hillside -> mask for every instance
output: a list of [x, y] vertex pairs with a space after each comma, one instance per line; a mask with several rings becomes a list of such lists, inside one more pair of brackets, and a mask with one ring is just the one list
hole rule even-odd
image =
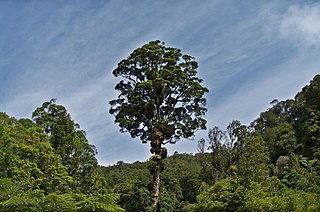
[[[275, 100], [271, 102], [271, 107], [266, 111], [261, 113], [259, 117], [248, 126], [244, 126], [238, 121], [232, 121], [225, 131], [213, 126], [209, 131], [208, 138], [199, 141], [199, 153], [194, 156], [187, 154], [175, 154], [167, 158], [164, 170], [162, 174], [161, 209], [165, 211], [318, 211], [320, 207], [320, 159], [320, 75], [316, 75], [314, 79], [297, 94], [295, 98], [282, 101]], [[148, 188], [151, 178], [148, 172], [148, 162], [128, 164], [119, 161], [118, 164], [110, 167], [103, 167], [103, 172], [108, 184], [108, 188], [120, 195], [120, 205], [130, 211], [144, 211], [149, 201], [149, 193]]]
[[[161, 186], [159, 211], [320, 211], [320, 75], [318, 75], [293, 98], [283, 101], [273, 100], [268, 110], [264, 112], [247, 127], [234, 119], [224, 131], [215, 126], [209, 129], [208, 138], [199, 140], [199, 153], [195, 155], [175, 153], [164, 160], [164, 169], [161, 175]], [[116, 165], [107, 167], [99, 166], [96, 157], [96, 148], [86, 139], [86, 134], [72, 118], [64, 106], [56, 104], [54, 99], [44, 103], [33, 112], [31, 119], [18, 119], [8, 116], [5, 112], [0, 113], [0, 211], [148, 211], [150, 199], [150, 162], [137, 162], [129, 164], [119, 161]]]

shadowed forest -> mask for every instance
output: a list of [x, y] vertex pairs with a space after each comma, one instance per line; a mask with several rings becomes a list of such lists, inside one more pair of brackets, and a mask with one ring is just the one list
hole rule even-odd
[[119, 92], [117, 99], [111, 100], [109, 113], [113, 115], [122, 132], [130, 134], [132, 138], [139, 137], [142, 143], [149, 143], [151, 156], [148, 161], [129, 164], [119, 161], [116, 165], [107, 167], [99, 166], [96, 158], [97, 150], [87, 139], [85, 131], [73, 120], [65, 107], [56, 103], [55, 99], [45, 102], [34, 110], [30, 119], [17, 119], [9, 116], [4, 112], [0, 112], [0, 211], [171, 211], [320, 211], [320, 75], [318, 75], [293, 98], [283, 101], [273, 100], [270, 107], [248, 126], [243, 125], [240, 121], [234, 120], [224, 129], [213, 127], [208, 129], [208, 137], [198, 141], [198, 153], [194, 155], [174, 153], [170, 158], [164, 145], [168, 143], [173, 144], [183, 138], [193, 138], [195, 131], [206, 129], [206, 101], [204, 94], [210, 91], [201, 85], [203, 80], [197, 77], [198, 64], [192, 56], [182, 54], [180, 49], [165, 46], [164, 42], [157, 40], [150, 42], [135, 50], [125, 59], [121, 60], [113, 71], [113, 76], [122, 78], [114, 88]]
[[[232, 121], [225, 131], [215, 127], [209, 129], [208, 137], [198, 141], [198, 153], [194, 155], [175, 153], [164, 160], [165, 169], [161, 174], [161, 181], [159, 211], [320, 211], [320, 75], [318, 75], [293, 98], [283, 101], [273, 100], [268, 110], [264, 112], [248, 126], [243, 125], [238, 121]], [[71, 117], [64, 106], [58, 105], [53, 100], [44, 103], [33, 112], [31, 119], [18, 119], [0, 112], [0, 207], [2, 211], [147, 211], [150, 200], [150, 183], [149, 162], [138, 162], [127, 164], [120, 161], [115, 165], [107, 167], [99, 166], [95, 157], [97, 149], [87, 141], [85, 133]]]

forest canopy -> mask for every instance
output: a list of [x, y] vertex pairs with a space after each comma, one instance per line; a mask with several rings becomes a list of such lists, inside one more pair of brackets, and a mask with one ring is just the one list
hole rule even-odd
[[55, 104], [55, 98], [44, 103], [33, 112], [32, 119], [22, 119], [18, 120], [8, 116], [6, 113], [0, 112], [0, 211], [103, 211], [125, 211], [116, 204], [119, 195], [110, 192], [106, 190], [106, 181], [103, 177], [99, 166], [95, 157], [96, 151], [94, 146], [89, 144], [84, 131], [80, 130], [80, 126], [74, 122], [64, 106]]
[[[164, 160], [166, 168], [162, 173], [162, 181], [160, 189], [159, 211], [320, 211], [320, 75], [318, 75], [292, 99], [272, 101], [269, 109], [263, 112], [247, 126], [236, 120], [232, 121], [225, 130], [212, 126], [208, 132], [208, 137], [198, 141], [198, 153], [194, 155], [175, 153]], [[130, 164], [120, 161], [115, 165], [107, 167], [99, 166], [96, 157], [96, 149], [87, 139], [86, 134], [72, 118], [65, 107], [57, 104], [53, 98], [35, 109], [30, 119], [18, 119], [9, 116], [4, 112], [0, 112], [0, 211], [148, 211], [150, 199], [150, 175], [147, 162], [137, 162]]]
[[[195, 155], [176, 153], [165, 160], [166, 168], [162, 174], [162, 182], [160, 196], [160, 205], [161, 211], [320, 211], [320, 96], [320, 75], [316, 75], [314, 79], [297, 94], [295, 98], [282, 101], [276, 100], [272, 101], [269, 109], [263, 112], [247, 126], [236, 120], [232, 121], [224, 131], [217, 126], [209, 129], [208, 138], [204, 138], [198, 141], [198, 148], [199, 152]], [[132, 164], [127, 164], [120, 161], [115, 165], [110, 167], [103, 167], [103, 172], [109, 187], [120, 195], [119, 204], [128, 211], [146, 211], [149, 200], [149, 178], [146, 162], [136, 162]]]

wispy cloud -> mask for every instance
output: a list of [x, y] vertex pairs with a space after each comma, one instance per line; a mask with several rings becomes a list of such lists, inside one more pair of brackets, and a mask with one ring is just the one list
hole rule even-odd
[[301, 47], [308, 46], [320, 46], [320, 4], [308, 4], [310, 5], [294, 6], [290, 6], [288, 10], [283, 16], [281, 20], [280, 29], [281, 34], [283, 38], [288, 40], [292, 42], [296, 45], [303, 46]]
[[[136, 48], [151, 40], [158, 39], [165, 41], [167, 45], [180, 48], [185, 53], [196, 57], [199, 63], [199, 74], [210, 91], [208, 95], [208, 113], [206, 117], [209, 122], [208, 127], [215, 125], [223, 126], [235, 119], [248, 123], [267, 107], [269, 102], [276, 98], [280, 99], [291, 96], [317, 72], [315, 67], [319, 66], [315, 55], [319, 55], [318, 43], [319, 26], [315, 24], [315, 20], [319, 20], [319, 4], [303, 4], [299, 0], [289, 1], [250, 1], [236, 5], [231, 1], [181, 1], [126, 2], [122, 1], [80, 1], [76, 3], [69, 1], [63, 3], [48, 1], [35, 1], [0, 3], [0, 25], [3, 30], [0, 39], [0, 85], [0, 109], [15, 117], [29, 117], [35, 108], [51, 98], [58, 98], [58, 104], [65, 105], [73, 118], [86, 131], [90, 142], [96, 145], [99, 153], [98, 157], [101, 164], [112, 164], [119, 160], [128, 161], [145, 160], [150, 156], [148, 144], [144, 145], [137, 139], [131, 139], [129, 134], [121, 134], [112, 116], [108, 114], [108, 102], [117, 96], [114, 86], [119, 79], [113, 77], [111, 73], [121, 59], [125, 58]], [[168, 147], [171, 154], [175, 151], [184, 152], [196, 152], [196, 141], [182, 141]], [[294, 51], [296, 43], [306, 46]], [[204, 131], [197, 133], [198, 137], [206, 136]]]
[[293, 99], [296, 94], [301, 91], [302, 87], [308, 84], [311, 79], [317, 74], [319, 73], [320, 61], [316, 59], [319, 52], [317, 51], [302, 51], [301, 52], [282, 64], [267, 71], [270, 72], [270, 76], [262, 78], [256, 78], [231, 95], [221, 104], [216, 107], [214, 106], [208, 115], [210, 117], [209, 125], [210, 127], [218, 125], [222, 127], [226, 127], [228, 123], [235, 119], [239, 120], [245, 124], [248, 124], [259, 116], [260, 113], [270, 107], [270, 102], [275, 99], [282, 100]]

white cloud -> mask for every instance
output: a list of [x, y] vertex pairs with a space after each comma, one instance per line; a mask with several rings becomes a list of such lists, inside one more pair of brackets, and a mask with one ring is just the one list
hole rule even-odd
[[315, 4], [311, 5], [306, 5], [302, 7], [296, 6], [291, 6], [288, 10], [283, 16], [280, 23], [280, 32], [282, 37], [302, 47], [305, 46], [320, 46], [320, 4]]

